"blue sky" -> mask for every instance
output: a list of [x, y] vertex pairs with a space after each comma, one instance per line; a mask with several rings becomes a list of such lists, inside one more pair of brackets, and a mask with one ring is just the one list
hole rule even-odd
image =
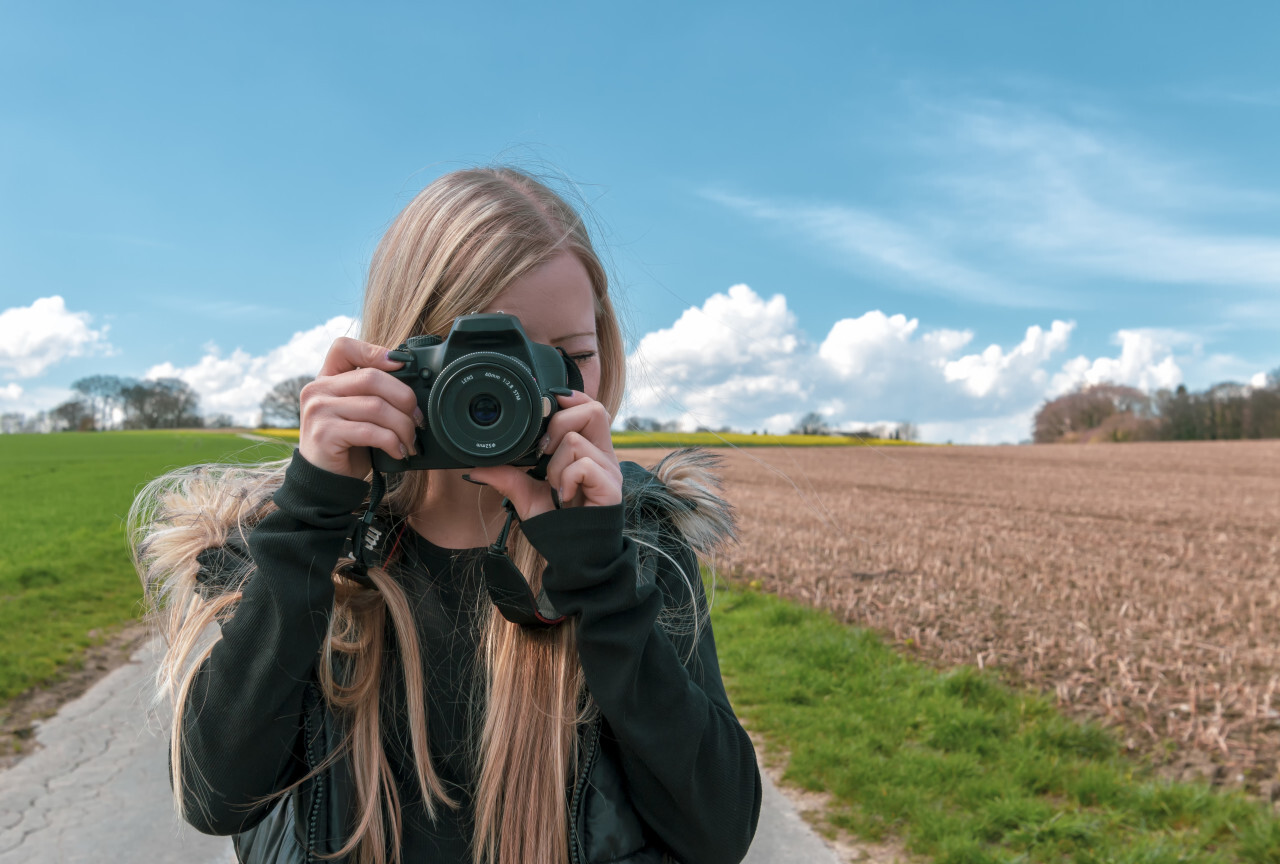
[[382, 229], [419, 188], [449, 169], [502, 160], [571, 177], [599, 222], [630, 336], [631, 413], [701, 425], [780, 430], [811, 409], [838, 426], [911, 419], [933, 440], [988, 442], [1025, 439], [1031, 413], [1046, 398], [1089, 380], [1113, 380], [1148, 387], [1249, 380], [1280, 365], [1280, 163], [1280, 66], [1274, 50], [1280, 7], [1264, 3], [887, 4], [560, 4], [545, 10], [526, 4], [180, 4], [0, 3], [0, 320], [0, 411], [35, 412], [67, 399], [69, 383], [88, 374], [179, 375], [198, 389], [205, 412], [226, 411], [245, 421], [269, 385], [316, 369], [330, 340], [353, 327], [366, 262]]

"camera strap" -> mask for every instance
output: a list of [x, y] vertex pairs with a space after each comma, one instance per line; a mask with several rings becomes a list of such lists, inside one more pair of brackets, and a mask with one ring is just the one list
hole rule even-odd
[[[528, 582], [508, 555], [506, 546], [511, 527], [518, 517], [513, 504], [505, 497], [501, 503], [508, 515], [496, 541], [487, 548], [482, 563], [484, 578], [489, 595], [504, 618], [513, 623], [529, 628], [549, 628], [562, 622], [566, 617], [557, 613], [542, 590], [535, 596]], [[372, 479], [369, 505], [347, 538], [343, 555], [351, 561], [339, 572], [365, 587], [377, 589], [368, 573], [368, 567], [384, 565], [390, 556], [386, 548], [391, 535], [390, 525], [375, 513], [385, 490], [385, 480], [376, 468], [372, 473]], [[558, 509], [560, 503], [553, 490], [553, 498]]]
[[507, 554], [506, 545], [511, 526], [518, 518], [514, 505], [505, 497], [502, 503], [507, 512], [507, 518], [496, 541], [486, 550], [484, 564], [484, 576], [489, 595], [501, 613], [507, 620], [525, 627], [538, 628], [548, 628], [561, 623], [566, 617], [558, 614], [547, 598], [544, 590], [535, 597], [528, 582]]

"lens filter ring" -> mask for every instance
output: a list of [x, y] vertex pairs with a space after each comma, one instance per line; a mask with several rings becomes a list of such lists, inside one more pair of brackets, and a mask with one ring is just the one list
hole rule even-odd
[[540, 429], [542, 414], [537, 383], [527, 365], [512, 356], [496, 352], [474, 352], [449, 363], [434, 380], [428, 402], [427, 420], [436, 443], [452, 458], [465, 465], [481, 466], [509, 464], [530, 451]]

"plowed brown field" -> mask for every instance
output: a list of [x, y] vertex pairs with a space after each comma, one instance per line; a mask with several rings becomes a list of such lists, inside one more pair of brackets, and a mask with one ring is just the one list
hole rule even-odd
[[[1269, 789], [1280, 773], [1280, 441], [999, 447], [723, 449], [725, 492], [739, 512], [741, 543], [715, 562], [722, 575], [760, 580], [766, 589], [830, 609], [849, 622], [873, 628], [935, 663], [1001, 667], [1007, 677], [1048, 689], [1067, 709], [1121, 727], [1130, 747], [1152, 755], [1173, 774], [1206, 773], [1219, 782]], [[621, 457], [652, 465], [662, 452], [624, 451]]]

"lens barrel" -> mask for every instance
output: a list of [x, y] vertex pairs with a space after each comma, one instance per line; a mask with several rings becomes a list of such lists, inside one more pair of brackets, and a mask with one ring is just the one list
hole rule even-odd
[[449, 363], [434, 380], [429, 399], [428, 422], [436, 441], [443, 450], [460, 463], [478, 466], [510, 464], [531, 451], [541, 429], [542, 409], [539, 389], [531, 371], [525, 364], [510, 355], [494, 352], [474, 352]]

